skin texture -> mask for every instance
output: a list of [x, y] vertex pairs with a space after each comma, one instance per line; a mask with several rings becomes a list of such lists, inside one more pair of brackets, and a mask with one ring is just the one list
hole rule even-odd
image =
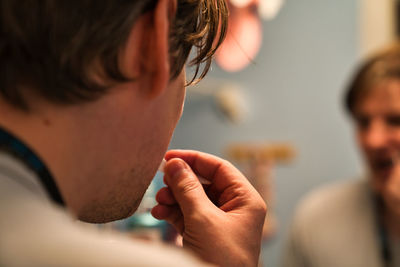
[[[153, 208], [152, 213], [155, 218], [166, 220], [174, 226], [183, 237], [183, 246], [193, 251], [204, 259], [220, 266], [257, 266], [258, 262], [263, 224], [266, 212], [266, 206], [261, 197], [242, 174], [230, 163], [215, 156], [195, 151], [173, 150], [166, 154], [167, 163], [165, 169], [165, 182], [167, 186], [159, 191], [156, 198], [159, 204]], [[203, 187], [194, 174], [195, 173], [211, 181], [211, 185]]]
[[356, 106], [354, 117], [357, 127], [356, 129], [358, 142], [371, 172], [371, 183], [373, 190], [382, 196], [385, 204], [385, 220], [392, 232], [400, 237], [399, 224], [400, 226], [400, 121], [400, 80], [388, 79], [377, 84], [373, 87], [361, 98]]

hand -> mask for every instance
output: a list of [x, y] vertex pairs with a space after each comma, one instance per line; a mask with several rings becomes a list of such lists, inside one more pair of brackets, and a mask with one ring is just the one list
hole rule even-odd
[[[174, 150], [166, 154], [167, 161], [164, 179], [167, 186], [161, 189], [155, 198], [159, 204], [153, 208], [152, 213], [155, 218], [165, 220], [172, 224], [183, 237], [183, 246], [190, 249], [205, 260], [223, 266], [257, 266], [260, 251], [262, 231], [266, 210], [266, 205], [258, 193], [238, 170], [228, 162], [212, 155], [194, 151]], [[195, 173], [211, 181], [211, 185], [202, 186], [196, 177]]]

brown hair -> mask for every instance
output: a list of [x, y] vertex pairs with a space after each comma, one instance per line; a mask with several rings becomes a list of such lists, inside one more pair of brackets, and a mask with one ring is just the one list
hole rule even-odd
[[[112, 83], [129, 81], [120, 70], [118, 57], [126, 42], [131, 28], [139, 16], [155, 7], [157, 0], [118, 0], [108, 1], [86, 0], [0, 0], [0, 94], [13, 105], [23, 109], [30, 109], [22, 90], [30, 90], [50, 101], [62, 104], [71, 104], [95, 99], [105, 93]], [[171, 24], [169, 40], [171, 67], [171, 80], [180, 73], [186, 62], [193, 45], [196, 50], [196, 56], [188, 63], [196, 68], [192, 83], [198, 75], [201, 80], [209, 70], [213, 54], [225, 36], [228, 12], [225, 0], [178, 0], [177, 13]], [[99, 64], [103, 79], [107, 84], [94, 79], [93, 70], [94, 63]], [[200, 67], [204, 62], [204, 68]]]
[[345, 95], [345, 108], [349, 113], [354, 115], [355, 107], [362, 97], [363, 98], [367, 94], [370, 89], [376, 86], [376, 84], [382, 82], [387, 79], [396, 79], [400, 80], [400, 42], [395, 42], [389, 46], [368, 59], [357, 69], [349, 85]]

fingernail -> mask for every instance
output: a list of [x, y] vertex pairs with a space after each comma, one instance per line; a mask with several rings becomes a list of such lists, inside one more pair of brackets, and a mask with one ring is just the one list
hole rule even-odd
[[181, 172], [185, 170], [187, 167], [186, 168], [186, 163], [181, 160], [176, 160], [171, 164], [167, 165], [166, 170], [166, 171], [170, 177], [174, 178], [179, 176]]

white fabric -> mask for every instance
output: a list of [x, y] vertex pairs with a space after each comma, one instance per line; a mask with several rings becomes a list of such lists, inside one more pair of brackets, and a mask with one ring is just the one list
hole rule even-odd
[[0, 154], [0, 266], [205, 266], [205, 264], [183, 250], [158, 244], [149, 243], [145, 241], [133, 240], [118, 234], [106, 232], [77, 223], [65, 210], [51, 203], [32, 172], [13, 158], [4, 154]]
[[380, 247], [375, 220], [373, 203], [366, 179], [343, 184], [325, 187], [314, 192], [303, 200], [296, 212], [290, 232], [286, 250], [283, 259], [283, 267], [290, 267], [378, 267], [382, 266]]

